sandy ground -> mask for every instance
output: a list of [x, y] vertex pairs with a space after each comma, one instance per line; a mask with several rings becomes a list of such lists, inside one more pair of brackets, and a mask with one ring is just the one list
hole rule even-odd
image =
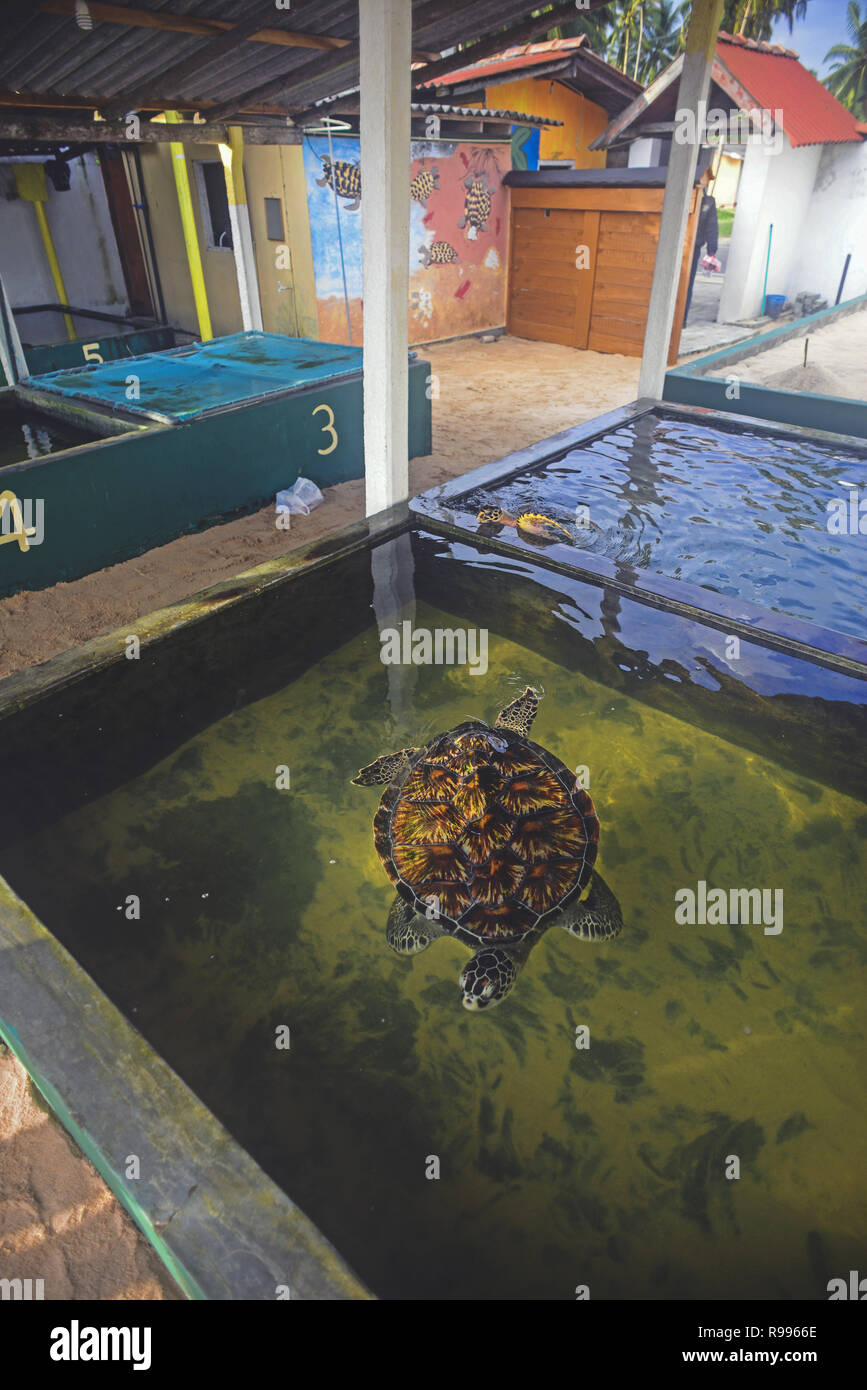
[[860, 310], [809, 334], [806, 368], [803, 366], [805, 337], [790, 339], [729, 366], [708, 373], [713, 376], [736, 376], [741, 380], [769, 386], [867, 401], [867, 311]]
[[[83, 1155], [73, 1145], [55, 1119], [34, 1102], [25, 1072], [0, 1044], [0, 1277], [45, 1279], [45, 1299], [157, 1299], [182, 1297], [149, 1246]], [[494, 343], [464, 340], [424, 349], [439, 390], [433, 401], [434, 454], [411, 462], [411, 491], [417, 492], [635, 399], [640, 360], [505, 337]], [[356, 520], [364, 514], [364, 484], [358, 480], [326, 490], [324, 503], [307, 518], [294, 518], [291, 532], [276, 529], [273, 508], [181, 539], [105, 571], [40, 592], [23, 593], [0, 602], [0, 677], [37, 662]]]
[[0, 1277], [43, 1280], [44, 1299], [155, 1300], [183, 1298], [136, 1227], [52, 1115], [36, 1102], [25, 1071], [0, 1043]]
[[[505, 337], [493, 343], [463, 340], [418, 350], [429, 361], [440, 396], [432, 400], [434, 454], [411, 461], [411, 488], [415, 493], [636, 398], [640, 359], [579, 351], [556, 345]], [[106, 570], [40, 592], [22, 593], [0, 602], [0, 678], [189, 595], [358, 519], [364, 515], [364, 484], [359, 479], [326, 490], [326, 501], [307, 518], [292, 518], [291, 532], [276, 529], [274, 507], [178, 540]]]

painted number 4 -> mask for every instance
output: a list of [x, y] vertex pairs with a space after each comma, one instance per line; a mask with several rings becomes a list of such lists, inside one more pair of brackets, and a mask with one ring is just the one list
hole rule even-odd
[[328, 418], [328, 422], [321, 427], [322, 431], [330, 434], [332, 442], [327, 447], [321, 448], [316, 451], [321, 455], [328, 455], [336, 449], [338, 442], [338, 434], [334, 424], [334, 413], [330, 406], [323, 403], [314, 408], [311, 414], [315, 415], [322, 411], [326, 411]]

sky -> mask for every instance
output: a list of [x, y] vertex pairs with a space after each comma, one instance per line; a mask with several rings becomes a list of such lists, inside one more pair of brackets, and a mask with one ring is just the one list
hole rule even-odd
[[[825, 55], [834, 44], [847, 42], [846, 19], [848, 0], [808, 0], [807, 16], [803, 21], [795, 20], [793, 32], [789, 33], [788, 24], [784, 19], [775, 24], [772, 40], [796, 51], [805, 67], [814, 70], [823, 78], [834, 64], [824, 64]], [[864, 0], [862, 0], [862, 14], [864, 9]]]

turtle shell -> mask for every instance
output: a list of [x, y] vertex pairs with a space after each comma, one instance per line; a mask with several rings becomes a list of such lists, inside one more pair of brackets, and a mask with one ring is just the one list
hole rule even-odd
[[387, 786], [374, 821], [376, 849], [400, 896], [423, 913], [435, 898], [441, 926], [469, 944], [518, 941], [585, 888], [597, 855], [599, 823], [590, 797], [562, 762], [545, 749], [513, 731], [470, 722], [437, 737], [412, 759], [404, 774]]

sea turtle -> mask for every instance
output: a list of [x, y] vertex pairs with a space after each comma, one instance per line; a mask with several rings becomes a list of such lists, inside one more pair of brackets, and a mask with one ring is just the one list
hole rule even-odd
[[[496, 505], [481, 507], [477, 515], [477, 521], [484, 527], [497, 527], [508, 526], [513, 527], [521, 534], [534, 539], [552, 541], [561, 540], [561, 533], [574, 543], [575, 538], [572, 532], [561, 523], [543, 514], [528, 512], [521, 513], [515, 518]], [[575, 524], [581, 529], [589, 529], [600, 533], [602, 528], [595, 522], [587, 518]]]
[[315, 181], [321, 188], [327, 185], [336, 190], [337, 196], [347, 200], [346, 211], [358, 210], [361, 200], [361, 175], [359, 163], [335, 160], [332, 165], [331, 158], [321, 157], [323, 176]]
[[463, 179], [467, 191], [464, 204], [464, 216], [456, 223], [459, 228], [467, 227], [467, 239], [476, 240], [479, 234], [486, 231], [488, 219], [491, 213], [492, 201], [487, 175], [470, 173]]
[[352, 783], [364, 786], [387, 784], [374, 820], [375, 847], [397, 891], [388, 915], [386, 941], [397, 954], [409, 956], [422, 951], [440, 936], [451, 935], [476, 950], [459, 977], [463, 1005], [477, 1011], [499, 1003], [506, 996], [535, 942], [553, 924], [584, 940], [610, 939], [620, 932], [623, 921], [617, 900], [594, 868], [600, 826], [590, 797], [562, 761], [527, 737], [540, 700], [529, 686], [497, 715], [493, 726], [474, 718], [434, 737], [428, 744], [383, 755], [359, 771]]
[[566, 527], [553, 519], [541, 514], [526, 512], [516, 517], [511, 516], [498, 506], [486, 506], [481, 508], [477, 515], [478, 522], [485, 526], [511, 526], [520, 532], [536, 538], [551, 540], [560, 539], [558, 532], [564, 534], [571, 542], [572, 536]]
[[432, 243], [430, 247], [420, 246], [420, 257], [426, 269], [432, 264], [445, 264], [458, 261], [459, 257], [457, 252], [451, 244], [445, 241], [439, 240]]
[[410, 198], [426, 207], [428, 198], [435, 189], [439, 189], [439, 175], [437, 165], [429, 169], [423, 168], [415, 175], [410, 184]]

